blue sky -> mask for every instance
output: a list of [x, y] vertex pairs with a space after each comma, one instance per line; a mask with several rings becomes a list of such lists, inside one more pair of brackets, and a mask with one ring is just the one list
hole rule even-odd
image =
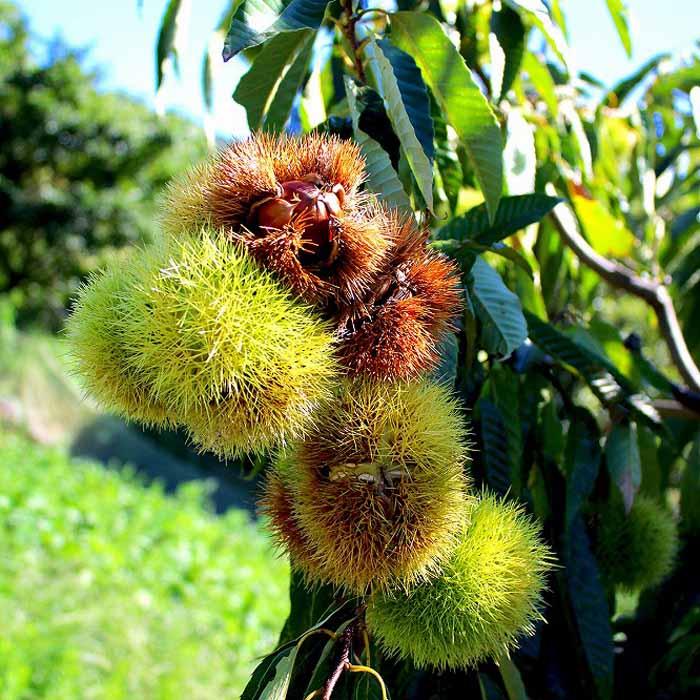
[[[165, 0], [143, 0], [141, 11], [136, 0], [102, 1], [98, 0], [24, 0], [20, 5], [24, 13], [28, 15], [34, 32], [46, 40], [58, 34], [72, 45], [91, 47], [90, 62], [100, 66], [103, 72], [103, 87], [120, 89], [140, 97], [148, 104], [154, 104], [155, 86], [154, 48], [159, 24], [165, 5]], [[677, 52], [687, 51], [700, 36], [700, 2], [696, 0], [628, 0], [632, 16], [633, 58], [627, 59], [607, 12], [605, 0], [562, 0], [567, 19], [574, 62], [609, 85], [629, 73], [649, 57], [662, 50]], [[173, 77], [167, 81], [164, 97], [168, 106], [184, 112], [201, 122], [203, 115], [200, 81], [202, 57], [211, 33], [225, 6], [225, 0], [193, 0], [186, 51], [182, 57], [180, 81]], [[214, 115], [216, 132], [223, 136], [239, 134], [245, 129], [245, 113], [230, 97], [243, 70], [242, 65], [231, 62], [222, 66], [217, 77]]]

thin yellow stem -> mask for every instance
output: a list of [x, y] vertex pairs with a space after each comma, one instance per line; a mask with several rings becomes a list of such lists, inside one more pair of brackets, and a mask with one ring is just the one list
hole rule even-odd
[[371, 674], [379, 682], [382, 694], [382, 700], [387, 700], [387, 692], [385, 684], [380, 674], [375, 670], [369, 667], [370, 666], [348, 664], [346, 668], [351, 672], [362, 672]]

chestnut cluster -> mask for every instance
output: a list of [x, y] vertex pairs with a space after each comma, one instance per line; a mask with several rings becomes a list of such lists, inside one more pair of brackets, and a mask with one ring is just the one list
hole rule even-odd
[[428, 231], [419, 227], [412, 216], [403, 216], [382, 206], [375, 197], [361, 190], [365, 174], [363, 158], [355, 143], [316, 133], [300, 137], [259, 134], [233, 144], [171, 186], [164, 205], [163, 226], [168, 234], [178, 236], [204, 225], [225, 230], [232, 240], [239, 241], [260, 264], [267, 268], [303, 300], [314, 305], [336, 328], [339, 360], [348, 376], [387, 380], [414, 378], [435, 367], [440, 336], [449, 331], [461, 307], [459, 272], [453, 262], [427, 248]]

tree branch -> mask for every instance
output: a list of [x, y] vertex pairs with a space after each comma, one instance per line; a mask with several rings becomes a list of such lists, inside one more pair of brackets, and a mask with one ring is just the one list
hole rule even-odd
[[579, 259], [613, 287], [624, 290], [646, 302], [654, 311], [657, 317], [661, 334], [667, 345], [674, 363], [689, 388], [696, 392], [700, 392], [700, 370], [693, 359], [685, 341], [669, 292], [665, 285], [656, 280], [639, 277], [629, 268], [623, 264], [609, 259], [596, 252], [581, 235], [573, 215], [566, 205], [560, 203], [549, 215], [562, 239]]
[[319, 696], [320, 700], [330, 700], [334, 688], [343, 672], [348, 668], [352, 642], [355, 628], [355, 624], [349, 624], [344, 631], [341, 640], [341, 644], [336, 664], [331, 674], [326, 680], [320, 691]]

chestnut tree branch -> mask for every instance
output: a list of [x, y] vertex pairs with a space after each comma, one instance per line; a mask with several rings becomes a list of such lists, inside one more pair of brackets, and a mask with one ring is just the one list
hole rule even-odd
[[672, 300], [666, 286], [657, 280], [639, 277], [635, 272], [623, 264], [609, 259], [596, 252], [588, 243], [581, 234], [571, 211], [563, 204], [559, 204], [550, 214], [550, 218], [565, 244], [571, 249], [580, 261], [593, 270], [613, 287], [623, 290], [645, 301], [654, 311], [657, 317], [661, 334], [667, 345], [674, 364], [690, 389], [700, 393], [700, 371], [689, 351], [678, 320]]

